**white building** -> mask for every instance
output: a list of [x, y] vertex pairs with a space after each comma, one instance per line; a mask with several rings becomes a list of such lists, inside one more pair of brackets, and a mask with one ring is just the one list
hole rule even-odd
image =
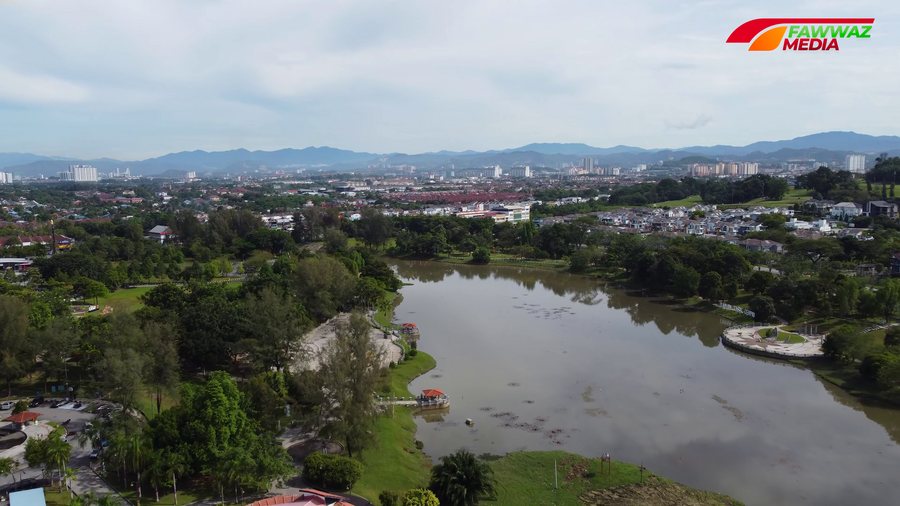
[[512, 177], [520, 177], [529, 178], [532, 176], [530, 166], [516, 166], [518, 167], [513, 167], [508, 170], [507, 174]]
[[65, 181], [88, 182], [98, 182], [97, 169], [88, 165], [69, 165], [69, 171], [60, 173], [60, 179]]
[[865, 173], [865, 167], [866, 159], [865, 155], [857, 154], [846, 155], [845, 162], [845, 170], [854, 173]]
[[13, 182], [13, 175], [12, 173], [4, 172], [0, 172], [0, 184], [12, 184]]
[[840, 202], [842, 203], [835, 204], [830, 213], [830, 217], [838, 219], [846, 219], [863, 215], [863, 210], [862, 205], [851, 202]]

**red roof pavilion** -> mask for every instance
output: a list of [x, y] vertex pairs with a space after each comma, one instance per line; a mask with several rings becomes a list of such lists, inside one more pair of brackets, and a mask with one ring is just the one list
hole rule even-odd
[[427, 390], [423, 390], [423, 395], [426, 397], [430, 397], [441, 396], [446, 395], [439, 389], [425, 389]]
[[39, 416], [43, 416], [43, 414], [28, 411], [24, 411], [6, 418], [5, 421], [8, 421], [21, 424], [25, 423], [27, 421], [32, 421], [36, 420]]

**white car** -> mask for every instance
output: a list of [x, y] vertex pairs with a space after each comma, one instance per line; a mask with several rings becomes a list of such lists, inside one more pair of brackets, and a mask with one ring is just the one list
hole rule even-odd
[[15, 402], [11, 401], [7, 401], [0, 404], [0, 410], [6, 410], [11, 409], [15, 406]]

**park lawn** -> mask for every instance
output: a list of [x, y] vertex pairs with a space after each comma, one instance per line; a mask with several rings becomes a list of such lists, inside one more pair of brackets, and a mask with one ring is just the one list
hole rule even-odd
[[44, 487], [44, 494], [47, 506], [68, 506], [70, 503], [70, 498], [69, 491], [63, 488], [63, 492], [59, 492], [59, 486]]
[[[137, 407], [150, 421], [157, 416], [157, 406], [154, 392], [147, 390], [144, 394], [139, 396], [137, 400]], [[165, 410], [177, 405], [180, 401], [178, 389], [173, 389], [173, 391], [164, 393], [162, 397], [162, 409]]]
[[[525, 504], [539, 506], [581, 506], [585, 504], [578, 497], [586, 491], [636, 484], [641, 481], [640, 465], [611, 461], [610, 472], [601, 472], [601, 463], [605, 469], [607, 465], [599, 459], [591, 459], [561, 451], [534, 452], [515, 452], [489, 462], [496, 480], [496, 500], [485, 500], [484, 503], [496, 506], [517, 506]], [[736, 505], [741, 503], [723, 495], [678, 486], [679, 497], [693, 499], [692, 504], [725, 504]], [[647, 500], [640, 503], [649, 505], [676, 504], [681, 502], [671, 496], [674, 490], [667, 490], [655, 497], [652, 493], [654, 485], [646, 485], [640, 491], [648, 491]], [[656, 475], [645, 469], [642, 476], [646, 483], [675, 485], [672, 481]], [[667, 496], [665, 501], [657, 500], [661, 496]], [[554, 478], [554, 462], [558, 479]], [[555, 491], [555, 479], [560, 487]]]
[[100, 303], [101, 309], [106, 306], [111, 306], [115, 309], [123, 309], [128, 312], [133, 312], [143, 307], [139, 297], [150, 291], [153, 287], [136, 287], [127, 289], [120, 289], [113, 292], [108, 296], [100, 299]]
[[683, 199], [660, 202], [653, 205], [653, 207], [692, 207], [695, 205], [702, 204], [702, 199], [700, 195], [694, 195]]
[[750, 201], [742, 203], [717, 205], [719, 209], [747, 208], [751, 206], [759, 206], [768, 208], [781, 207], [788, 207], [805, 202], [811, 198], [810, 194], [810, 190], [796, 189], [788, 191], [780, 200], [774, 201], [763, 198], [754, 199]]
[[[430, 476], [430, 459], [420, 450], [415, 447], [415, 437], [416, 425], [413, 419], [411, 408], [398, 406], [393, 410], [394, 417], [382, 416], [377, 419], [374, 431], [378, 446], [364, 451], [360, 459], [364, 467], [363, 475], [353, 488], [353, 492], [376, 504], [379, 494], [385, 490], [402, 492], [411, 488], [426, 486]], [[434, 368], [436, 364], [434, 357], [419, 351], [415, 357], [409, 358], [395, 368], [390, 370], [391, 378], [391, 395], [411, 397], [408, 386], [412, 380]]]

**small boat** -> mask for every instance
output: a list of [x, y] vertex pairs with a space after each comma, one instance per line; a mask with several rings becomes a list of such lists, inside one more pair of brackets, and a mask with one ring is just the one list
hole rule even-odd
[[474, 421], [470, 418], [467, 418], [465, 422], [466, 424], [466, 425], [470, 426], [474, 425]]

